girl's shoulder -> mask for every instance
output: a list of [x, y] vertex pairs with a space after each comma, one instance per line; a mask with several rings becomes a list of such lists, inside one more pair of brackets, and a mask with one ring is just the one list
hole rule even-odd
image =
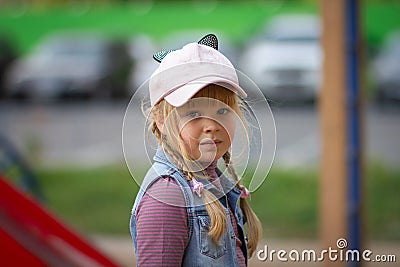
[[148, 187], [145, 194], [151, 197], [157, 201], [161, 202], [175, 206], [185, 206], [185, 200], [181, 189], [177, 182], [173, 177], [169, 176], [161, 176]]
[[158, 180], [161, 179], [166, 183], [174, 183], [183, 187], [189, 186], [186, 177], [177, 167], [172, 164], [168, 162], [159, 161], [155, 161], [152, 165], [147, 172], [141, 185], [142, 188], [145, 189]]
[[173, 188], [178, 187], [180, 187], [179, 186], [175, 178], [171, 176], [167, 175], [162, 175], [164, 176], [159, 176], [150, 187], [151, 188], [155, 186], [158, 187], [165, 187], [169, 188], [169, 187], [173, 186]]

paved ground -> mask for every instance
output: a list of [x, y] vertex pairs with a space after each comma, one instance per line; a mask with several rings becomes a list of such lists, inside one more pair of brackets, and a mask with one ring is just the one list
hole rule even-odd
[[[125, 267], [131, 266], [135, 266], [132, 244], [131, 239], [127, 237], [95, 236], [91, 239], [104, 253], [121, 265]], [[267, 244], [269, 255], [273, 249], [277, 251], [283, 250], [288, 253], [293, 250], [297, 250], [300, 254], [305, 250], [315, 250], [318, 255], [322, 250], [316, 241], [304, 240], [269, 240], [261, 242], [258, 252], [261, 250], [266, 251], [265, 245]], [[383, 263], [373, 262], [365, 263], [365, 267], [392, 267], [399, 266], [400, 256], [400, 243], [374, 242], [367, 245], [365, 249], [368, 249], [372, 251], [371, 259], [376, 255], [395, 255], [397, 259], [397, 262], [387, 262]], [[294, 261], [282, 262], [278, 261], [276, 252], [272, 261], [269, 258], [264, 261], [259, 260], [255, 255], [249, 262], [249, 267], [261, 267], [266, 266], [271, 267], [304, 266], [325, 266], [320, 262], [292, 262]], [[260, 253], [261, 258], [265, 257], [265, 254]], [[335, 247], [331, 249], [338, 249]]]

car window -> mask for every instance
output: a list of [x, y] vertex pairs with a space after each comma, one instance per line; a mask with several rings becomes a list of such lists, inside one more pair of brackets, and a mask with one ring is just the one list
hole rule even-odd
[[79, 62], [79, 64], [92, 64], [90, 65], [102, 64], [104, 58], [107, 53], [107, 43], [100, 40], [82, 39], [73, 39], [58, 39], [49, 41], [42, 44], [37, 48], [35, 55], [46, 60], [66, 60]]

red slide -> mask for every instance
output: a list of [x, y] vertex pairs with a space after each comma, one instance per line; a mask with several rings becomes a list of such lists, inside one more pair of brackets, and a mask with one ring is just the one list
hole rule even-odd
[[118, 265], [114, 263], [96, 250], [80, 237], [69, 229], [31, 198], [27, 196], [12, 185], [0, 173], [0, 258], [1, 266], [24, 267], [38, 267], [42, 266], [67, 267], [117, 267]]

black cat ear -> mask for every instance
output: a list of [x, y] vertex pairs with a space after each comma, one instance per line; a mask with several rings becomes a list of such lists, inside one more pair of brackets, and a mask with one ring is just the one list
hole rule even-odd
[[209, 34], [205, 36], [197, 43], [200, 44], [205, 45], [213, 48], [217, 50], [218, 50], [218, 40], [215, 34]]
[[[217, 50], [218, 50], [218, 40], [215, 34], [209, 34], [205, 36], [197, 43], [200, 44], [205, 45], [213, 48]], [[173, 51], [176, 51], [174, 50], [166, 50], [168, 51], [163, 50], [153, 54], [153, 59], [160, 63], [165, 57], [167, 55]]]
[[153, 60], [154, 58], [157, 62], [161, 63], [161, 62], [164, 58], [167, 55], [171, 52], [175, 50], [169, 50], [167, 51], [163, 50], [158, 52], [154, 54], [153, 55]]

